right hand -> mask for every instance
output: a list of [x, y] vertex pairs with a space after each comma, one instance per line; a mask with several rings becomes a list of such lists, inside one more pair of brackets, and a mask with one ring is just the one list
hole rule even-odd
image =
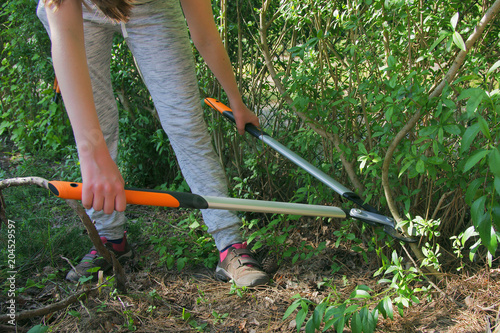
[[117, 166], [109, 154], [106, 147], [103, 149], [94, 151], [86, 156], [80, 156], [81, 168], [83, 184], [82, 189], [82, 205], [87, 209], [92, 208], [97, 211], [104, 211], [105, 214], [110, 214], [114, 211], [124, 211], [126, 207], [126, 200], [124, 188], [124, 180]]

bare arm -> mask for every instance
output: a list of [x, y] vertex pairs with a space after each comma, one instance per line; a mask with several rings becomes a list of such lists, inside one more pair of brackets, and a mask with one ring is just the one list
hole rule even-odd
[[213, 18], [212, 9], [210, 0], [181, 0], [182, 7], [189, 27], [192, 39], [196, 47], [222, 86], [228, 96], [231, 107], [235, 116], [237, 128], [240, 134], [244, 134], [244, 128], [247, 123], [252, 123], [259, 128], [259, 121], [256, 115], [246, 107], [242, 100], [230, 61], [219, 34]]
[[82, 4], [80, 0], [65, 0], [57, 10], [52, 7], [46, 8], [51, 32], [52, 48], [52, 55], [56, 74], [61, 87], [61, 91], [72, 126], [77, 144], [80, 160], [83, 183], [82, 203], [85, 208], [92, 208], [103, 211], [108, 214], [116, 210], [121, 211], [125, 210], [126, 202], [123, 186], [124, 181], [116, 165], [110, 156], [97, 117], [85, 52], [82, 13]]

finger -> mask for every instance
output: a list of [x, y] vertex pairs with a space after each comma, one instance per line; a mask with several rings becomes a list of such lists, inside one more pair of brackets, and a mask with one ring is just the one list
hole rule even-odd
[[100, 211], [103, 210], [104, 203], [105, 199], [101, 191], [96, 191], [95, 190], [92, 204], [92, 208], [96, 211]]
[[115, 205], [116, 199], [116, 198], [119, 194], [124, 193], [124, 191], [123, 186], [115, 184], [114, 185], [108, 184], [106, 184], [103, 189], [104, 190], [100, 193], [104, 193], [104, 197], [103, 210], [105, 214], [111, 214], [116, 210], [117, 210]]
[[258, 117], [255, 117], [253, 121], [251, 123], [255, 126], [260, 129], [260, 122]]
[[85, 187], [86, 186], [83, 186], [82, 191], [82, 206], [87, 209], [88, 209], [92, 208], [93, 202], [93, 192]]
[[108, 196], [104, 199], [103, 208], [103, 212], [106, 214], [112, 214], [115, 210], [115, 198], [112, 196]]
[[237, 124], [237, 129], [239, 134], [242, 135], [246, 134], [245, 133], [245, 125], [247, 124], [239, 124], [238, 126]]
[[126, 207], [126, 198], [125, 193], [126, 192], [122, 191], [115, 197], [115, 210], [120, 212], [125, 211]]

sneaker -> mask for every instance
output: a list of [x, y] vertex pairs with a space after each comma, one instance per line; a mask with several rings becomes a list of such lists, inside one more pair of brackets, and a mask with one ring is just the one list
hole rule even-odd
[[[78, 265], [67, 274], [66, 279], [70, 281], [76, 282], [83, 276], [87, 277], [93, 274], [89, 270], [98, 266], [104, 272], [108, 271], [112, 268], [112, 264], [108, 263], [103, 257], [99, 255], [95, 247], [93, 246], [88, 254], [86, 254]], [[134, 254], [132, 249], [129, 245], [125, 234], [120, 244], [116, 244], [108, 241], [106, 237], [101, 237], [101, 240], [108, 250], [112, 251], [121, 263], [129, 259], [133, 258]], [[97, 275], [95, 271], [94, 279]]]
[[246, 248], [246, 243], [241, 244], [236, 244], [232, 246], [225, 251], [225, 258], [218, 263], [215, 274], [217, 278], [223, 281], [228, 281], [233, 280], [236, 285], [240, 287], [253, 287], [266, 284], [270, 281], [268, 275], [263, 271], [259, 262], [252, 257], [251, 251]]

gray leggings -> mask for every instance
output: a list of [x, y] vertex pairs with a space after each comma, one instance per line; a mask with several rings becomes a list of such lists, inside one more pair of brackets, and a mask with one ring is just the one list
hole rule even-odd
[[[192, 192], [200, 195], [227, 196], [227, 186], [223, 170], [215, 153], [204, 121], [191, 47], [184, 17], [178, 0], [154, 0], [147, 3], [136, 5], [133, 10], [129, 21], [125, 24], [115, 23], [105, 17], [94, 8], [90, 11], [83, 7], [85, 44], [94, 97], [100, 123], [110, 153], [116, 160], [118, 141], [118, 110], [111, 83], [110, 62], [113, 34], [122, 32], [132, 53], [136, 60], [158, 112], [162, 126], [169, 138], [184, 176]], [[202, 210], [204, 221], [219, 250], [241, 241], [240, 229], [241, 221], [233, 212], [222, 210], [209, 210]], [[90, 218], [96, 221], [96, 227], [100, 235], [110, 239], [122, 238], [126, 221], [125, 213], [114, 212], [110, 215], [89, 210]], [[43, 2], [40, 0], [37, 13], [50, 35], [48, 23]]]

